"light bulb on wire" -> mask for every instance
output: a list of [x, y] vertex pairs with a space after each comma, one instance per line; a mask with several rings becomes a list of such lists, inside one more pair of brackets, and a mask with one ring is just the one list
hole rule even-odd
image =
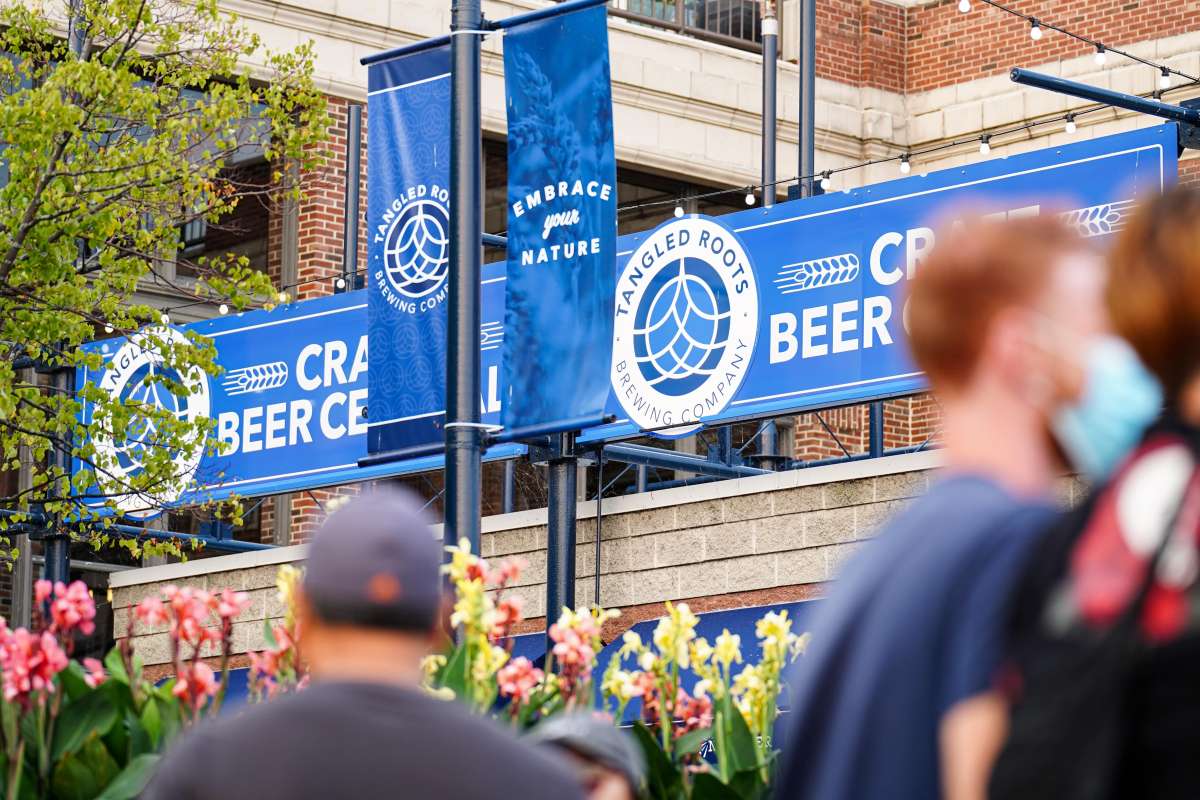
[[346, 281], [344, 277], [338, 277], [335, 281], [335, 287], [340, 290], [345, 289], [346, 285]]
[[114, 332], [114, 327], [110, 324], [106, 324], [104, 327], [104, 331], [106, 334], [110, 334]]
[[828, 192], [832, 185], [830, 172], [826, 171], [822, 173], [820, 180], [820, 186], [823, 191]]
[[985, 156], [990, 154], [991, 150], [990, 141], [990, 135], [985, 135], [981, 137], [979, 149], [980, 154]]
[[1043, 37], [1043, 32], [1037, 19], [1031, 19], [1030, 22], [1031, 27], [1030, 30], [1030, 38], [1034, 41], [1038, 41]]
[[1097, 65], [1101, 66], [1105, 64], [1107, 60], [1106, 49], [1103, 45], [1099, 44], [1096, 47], [1096, 52], [1094, 56], [1094, 60]]
[[1065, 132], [1070, 135], [1076, 134], [1077, 128], [1074, 114], [1067, 114], [1066, 119]]
[[754, 206], [756, 199], [753, 191], [749, 190], [745, 196], [745, 204], [748, 206]]
[[684, 214], [684, 210], [681, 205], [677, 205], [674, 209], [674, 216], [677, 218], [681, 218]]
[[1158, 84], [1160, 89], [1169, 89], [1171, 85], [1171, 77], [1168, 68], [1162, 67]]
[[958, 6], [958, 10], [962, 13], [969, 13], [972, 7], [970, 1], [971, 0], [960, 0]]
[[229, 308], [227, 304], [223, 303], [219, 305], [218, 310], [219, 314], [223, 316], [228, 314]]
[[901, 156], [899, 167], [900, 172], [903, 174], [909, 174], [911, 170], [910, 156], [906, 154]]

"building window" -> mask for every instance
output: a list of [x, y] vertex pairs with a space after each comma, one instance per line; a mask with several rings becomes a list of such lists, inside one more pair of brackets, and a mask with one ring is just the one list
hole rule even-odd
[[230, 253], [248, 258], [250, 268], [265, 272], [267, 267], [268, 226], [270, 211], [267, 192], [271, 179], [271, 169], [267, 161], [260, 159], [232, 166], [222, 171], [221, 178], [236, 188], [243, 196], [233, 211], [212, 224], [202, 217], [189, 220], [180, 226], [181, 248], [175, 271], [177, 276], [194, 277], [198, 276], [197, 261], [203, 257], [212, 258]]
[[611, 0], [610, 9], [613, 14], [633, 21], [675, 30], [683, 34], [757, 52], [761, 49], [760, 10], [758, 0]]

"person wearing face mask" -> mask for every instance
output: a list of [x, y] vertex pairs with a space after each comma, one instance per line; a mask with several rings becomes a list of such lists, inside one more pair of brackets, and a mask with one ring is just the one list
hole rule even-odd
[[[1152, 800], [1196, 797], [1200, 786], [1200, 494], [1200, 191], [1179, 186], [1144, 204], [1128, 222], [1113, 251], [1106, 300], [1114, 328], [1127, 339], [1163, 388], [1166, 412], [1107, 481], [1098, 483], [1085, 504], [1049, 533], [1028, 565], [1012, 615], [1012, 730], [991, 778], [990, 795], [999, 800], [1145, 798]], [[1107, 466], [1112, 423], [1087, 414], [1079, 416], [1066, 436], [1076, 449]], [[1097, 370], [1085, 395], [1105, 395], [1109, 404], [1123, 391], [1116, 378]]]
[[996, 680], [1002, 659], [1007, 603], [1031, 547], [1056, 517], [1051, 488], [1065, 466], [1054, 431], [1089, 424], [1091, 365], [1110, 366], [1102, 351], [1121, 352], [1121, 343], [1107, 338], [1107, 320], [1102, 307], [1103, 261], [1054, 217], [977, 221], [945, 231], [911, 283], [907, 309], [909, 345], [942, 407], [945, 468], [927, 492], [896, 515], [851, 559], [815, 614], [810, 646], [790, 677], [792, 710], [780, 720], [783, 749], [778, 797], [785, 800], [979, 798], [985, 793], [989, 768], [1002, 741], [1006, 706]]

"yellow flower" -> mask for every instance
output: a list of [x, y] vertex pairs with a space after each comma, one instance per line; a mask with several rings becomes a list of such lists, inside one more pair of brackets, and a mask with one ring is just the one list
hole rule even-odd
[[607, 675], [601, 689], [605, 694], [618, 698], [622, 701], [627, 701], [639, 695], [640, 690], [636, 682], [636, 673], [622, 670], [617, 670]]
[[453, 690], [447, 687], [434, 687], [424, 686], [424, 691], [429, 695], [437, 699], [445, 701], [451, 701], [455, 700], [456, 696]]
[[705, 638], [701, 637], [694, 640], [691, 644], [691, 659], [695, 668], [700, 668], [708, 663], [714, 652], [713, 648]]
[[787, 611], [778, 612], [769, 612], [756, 622], [756, 635], [765, 645], [772, 645], [782, 642], [786, 642], [791, 632], [791, 622], [788, 618]]
[[652, 671], [659, 661], [657, 657], [653, 652], [647, 651], [641, 654], [638, 663], [642, 670], [647, 672]]
[[702, 679], [695, 684], [692, 693], [694, 697], [699, 698], [707, 697], [713, 688], [713, 682], [707, 679]]
[[678, 664], [681, 668], [688, 668], [690, 664], [689, 651], [689, 643], [696, 638], [695, 628], [700, 620], [690, 610], [686, 603], [675, 605], [668, 601], [665, 605], [669, 615], [659, 620], [653, 635], [654, 644], [664, 660]]
[[643, 650], [644, 646], [639, 634], [632, 630], [627, 630], [622, 638], [622, 645], [619, 652], [619, 656], [623, 657], [630, 654], [638, 653]]
[[436, 654], [430, 654], [421, 659], [420, 666], [425, 679], [428, 682], [432, 681], [440, 669], [446, 664], [447, 660], [446, 655]]
[[742, 657], [740, 651], [740, 636], [730, 633], [726, 628], [716, 639], [714, 655], [716, 661], [727, 669], [734, 663], [742, 663]]

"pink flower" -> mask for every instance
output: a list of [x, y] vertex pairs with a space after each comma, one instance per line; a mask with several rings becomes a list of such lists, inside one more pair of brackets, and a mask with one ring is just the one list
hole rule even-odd
[[217, 614], [224, 620], [231, 620], [239, 615], [250, 604], [250, 598], [246, 593], [225, 589], [220, 595], [215, 597]]
[[11, 702], [16, 700], [26, 706], [34, 692], [55, 692], [53, 678], [67, 666], [68, 659], [54, 636], [47, 631], [39, 635], [30, 633], [27, 629], [21, 628], [6, 633], [0, 643], [0, 669], [3, 679], [5, 700]]
[[50, 612], [52, 620], [52, 630], [65, 633], [78, 629], [84, 635], [91, 635], [95, 630], [94, 620], [96, 613], [95, 604], [87, 587], [82, 581], [74, 581], [68, 587], [60, 582], [53, 585], [54, 597], [50, 605]]
[[525, 566], [525, 562], [521, 559], [511, 558], [503, 561], [496, 570], [492, 571], [489, 576], [489, 583], [500, 586], [508, 585], [515, 582], [519, 577]]
[[85, 681], [89, 687], [95, 688], [105, 682], [107, 675], [101, 662], [94, 658], [85, 658], [82, 663], [87, 673], [85, 676]]
[[682, 727], [675, 732], [679, 735], [695, 730], [711, 726], [713, 717], [712, 700], [708, 697], [691, 697], [682, 689], [678, 689], [674, 712], [676, 718], [683, 723]]
[[50, 598], [53, 592], [53, 584], [50, 580], [41, 579], [35, 582], [35, 602], [39, 605], [43, 603]]
[[169, 586], [162, 590], [171, 614], [169, 618], [171, 634], [196, 647], [200, 646], [206, 639], [219, 638], [219, 633], [214, 635], [204, 627], [210, 618], [210, 610], [217, 606], [214, 597], [208, 592], [187, 587]]
[[497, 678], [500, 695], [512, 698], [518, 704], [527, 700], [531, 691], [544, 680], [544, 672], [537, 668], [525, 657], [518, 657], [507, 664], [498, 671]]
[[175, 696], [188, 703], [193, 709], [197, 711], [203, 707], [209, 698], [214, 697], [219, 689], [219, 683], [212, 668], [204, 662], [197, 662], [193, 664], [185, 664], [177, 677], [172, 692]]
[[146, 597], [135, 608], [134, 613], [139, 622], [148, 626], [154, 626], [166, 623], [170, 617], [166, 607], [158, 597]]
[[504, 597], [496, 605], [494, 621], [490, 636], [493, 642], [508, 636], [513, 626], [522, 619], [522, 613], [523, 601], [518, 597]]

